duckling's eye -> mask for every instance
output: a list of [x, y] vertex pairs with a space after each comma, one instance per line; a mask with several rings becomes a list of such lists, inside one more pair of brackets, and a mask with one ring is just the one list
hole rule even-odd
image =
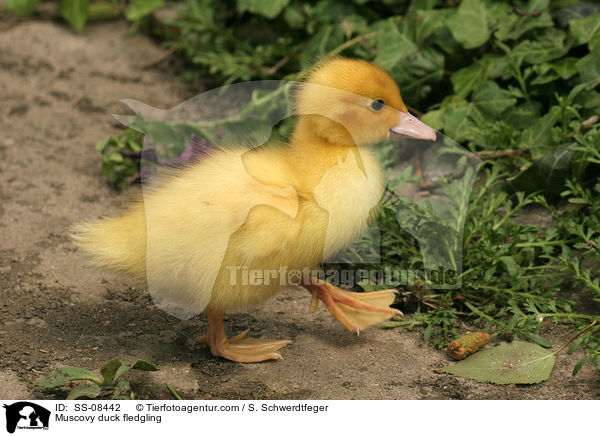
[[384, 100], [380, 99], [376, 99], [378, 100], [373, 101], [371, 105], [371, 107], [374, 111], [378, 112], [382, 110], [384, 106]]

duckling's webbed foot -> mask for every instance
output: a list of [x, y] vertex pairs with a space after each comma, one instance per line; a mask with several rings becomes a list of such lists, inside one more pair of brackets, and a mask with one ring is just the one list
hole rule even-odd
[[345, 291], [324, 281], [314, 280], [308, 285], [303, 285], [313, 296], [310, 307], [313, 312], [317, 309], [319, 299], [326, 305], [330, 313], [344, 325], [349, 330], [358, 334], [360, 330], [372, 325], [382, 322], [396, 315], [402, 315], [401, 311], [389, 307], [394, 301], [396, 290], [384, 290], [375, 292], [361, 293]]
[[233, 361], [250, 363], [268, 360], [282, 360], [281, 354], [276, 351], [292, 342], [287, 340], [280, 340], [258, 339], [247, 337], [245, 332], [230, 339], [226, 335], [223, 322], [223, 313], [217, 312], [207, 311], [209, 326], [208, 333], [197, 338], [199, 342], [209, 344], [212, 355], [220, 356]]

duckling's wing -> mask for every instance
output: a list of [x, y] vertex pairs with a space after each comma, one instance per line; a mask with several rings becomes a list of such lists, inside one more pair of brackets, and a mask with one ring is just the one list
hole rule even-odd
[[178, 317], [185, 319], [203, 311], [210, 301], [217, 276], [226, 260], [246, 266], [256, 263], [256, 259], [266, 257], [273, 246], [281, 246], [283, 240], [289, 236], [288, 225], [296, 218], [298, 207], [298, 198], [295, 190], [281, 179], [268, 184], [260, 181], [248, 174], [241, 157], [246, 150], [233, 150], [217, 153], [199, 164], [174, 175], [159, 187], [151, 190], [144, 195], [147, 229], [146, 276], [149, 289], [156, 303], [164, 310]]

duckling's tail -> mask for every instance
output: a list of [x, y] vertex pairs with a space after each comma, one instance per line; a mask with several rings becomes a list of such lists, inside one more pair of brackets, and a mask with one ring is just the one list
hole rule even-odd
[[70, 229], [70, 235], [75, 244], [80, 248], [91, 265], [96, 267], [130, 275], [141, 281], [145, 281], [146, 265], [146, 219], [143, 205], [138, 205], [121, 216], [113, 218], [104, 218], [77, 224]]

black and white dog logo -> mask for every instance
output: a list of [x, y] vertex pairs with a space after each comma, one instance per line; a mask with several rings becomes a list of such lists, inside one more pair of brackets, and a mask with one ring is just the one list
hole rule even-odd
[[16, 429], [48, 429], [51, 412], [48, 410], [34, 403], [22, 401], [8, 405], [2, 405], [6, 410], [6, 428], [9, 433], [14, 433]]

